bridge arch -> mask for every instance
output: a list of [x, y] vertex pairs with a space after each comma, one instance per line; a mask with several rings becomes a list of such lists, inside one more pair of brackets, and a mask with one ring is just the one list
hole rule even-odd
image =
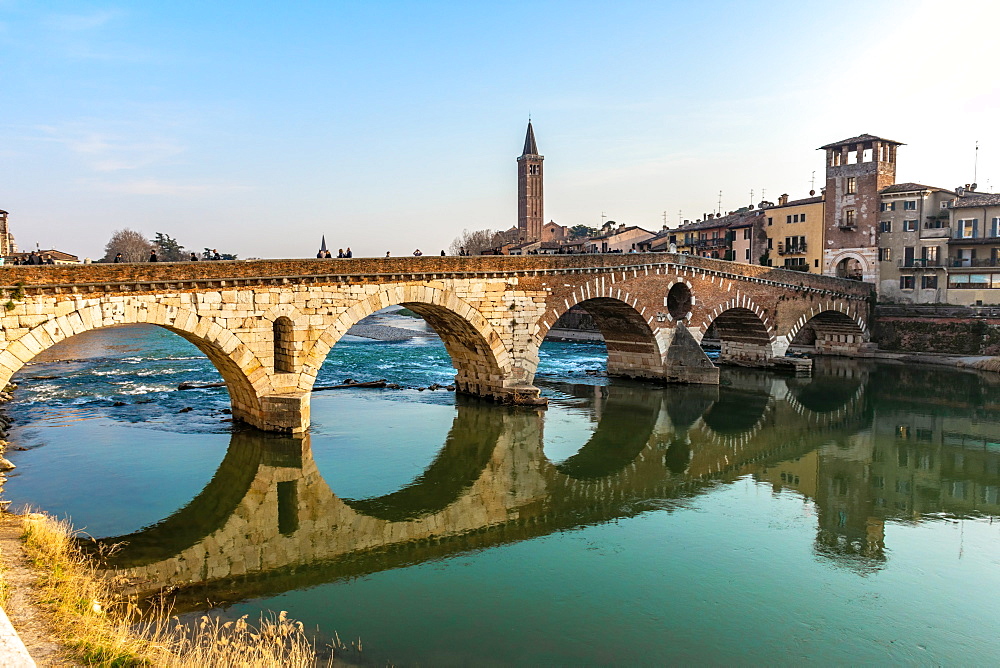
[[747, 297], [738, 297], [716, 307], [705, 317], [700, 326], [703, 340], [705, 335], [714, 330], [720, 341], [720, 362], [740, 362], [758, 365], [765, 363], [774, 355], [775, 333], [764, 310]]
[[801, 313], [787, 334], [788, 345], [813, 345], [817, 353], [851, 355], [858, 353], [862, 344], [868, 340], [867, 324], [856, 303], [835, 300], [822, 302]]
[[456, 370], [455, 384], [459, 391], [504, 401], [515, 400], [514, 393], [525, 393], [537, 396], [538, 392], [523, 375], [519, 376], [511, 363], [511, 353], [504, 346], [502, 337], [478, 310], [451, 291], [423, 285], [401, 285], [382, 290], [353, 304], [326, 328], [304, 356], [299, 384], [301, 390], [310, 391], [322, 365], [333, 346], [354, 324], [377, 311], [390, 306], [403, 306], [424, 318], [440, 337]]
[[42, 322], [8, 343], [0, 354], [0, 386], [5, 385], [16, 372], [37, 355], [64, 340], [81, 333], [117, 325], [146, 324], [156, 325], [177, 334], [194, 345], [208, 357], [223, 378], [230, 396], [234, 418], [254, 423], [261, 410], [259, 395], [266, 390], [269, 382], [265, 374], [254, 374], [261, 365], [255, 354], [231, 331], [222, 327], [209, 317], [202, 317], [190, 309], [153, 303], [132, 304], [126, 307], [122, 301], [113, 302], [93, 300], [67, 313]]
[[591, 314], [607, 346], [607, 372], [609, 376], [662, 379], [664, 375], [664, 358], [666, 346], [653, 319], [653, 314], [646, 315], [640, 301], [626, 291], [598, 278], [579, 287], [572, 293], [571, 298], [550, 307], [536, 323], [530, 353], [525, 356], [525, 363], [535, 365], [530, 370], [532, 378], [537, 368], [538, 354], [542, 341], [561, 316], [574, 307], [579, 306]]

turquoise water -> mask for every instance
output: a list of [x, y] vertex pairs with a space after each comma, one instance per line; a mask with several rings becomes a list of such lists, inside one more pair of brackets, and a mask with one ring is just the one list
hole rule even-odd
[[70, 517], [93, 537], [123, 544], [115, 565], [143, 575], [142, 591], [174, 586], [177, 611], [228, 616], [284, 609], [326, 640], [362, 641], [364, 649], [339, 652], [351, 663], [410, 665], [645, 665], [668, 663], [852, 663], [989, 664], [1000, 651], [1000, 618], [993, 612], [1000, 587], [1000, 386], [995, 377], [945, 370], [818, 359], [814, 378], [794, 378], [743, 369], [723, 369], [721, 387], [663, 387], [605, 379], [602, 345], [545, 343], [537, 382], [551, 401], [547, 411], [513, 409], [418, 387], [447, 382], [453, 373], [442, 345], [431, 339], [404, 343], [340, 342], [323, 368], [319, 384], [385, 378], [411, 389], [323, 391], [313, 395], [313, 428], [305, 440], [270, 437], [229, 423], [225, 389], [175, 391], [179, 381], [216, 381], [219, 375], [194, 347], [162, 329], [131, 327], [74, 337], [19, 374], [10, 441], [28, 449], [9, 454], [18, 467], [5, 488], [7, 498]]

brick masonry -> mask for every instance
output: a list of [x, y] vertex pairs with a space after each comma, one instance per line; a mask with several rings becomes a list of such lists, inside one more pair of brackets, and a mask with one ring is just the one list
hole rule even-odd
[[[541, 341], [560, 316], [578, 303], [591, 312], [607, 343], [609, 374], [674, 382], [718, 383], [718, 371], [697, 345], [708, 328], [716, 321], [730, 358], [761, 364], [781, 355], [803, 327], [853, 337], [827, 352], [850, 354], [866, 337], [871, 286], [836, 278], [674, 254], [579, 255], [575, 256], [378, 258], [339, 260], [297, 260], [20, 267], [0, 267], [0, 288], [6, 292], [6, 307], [0, 310], [0, 382], [5, 382], [35, 355], [67, 337], [99, 327], [147, 322], [165, 327], [195, 344], [214, 362], [228, 386], [235, 417], [265, 430], [298, 433], [309, 427], [309, 395], [325, 356], [354, 323], [382, 308], [402, 304], [425, 318], [441, 337], [456, 369], [456, 385], [461, 392], [513, 403], [542, 403], [533, 384]], [[679, 313], [667, 307], [667, 294], [678, 284], [689, 290], [692, 302]]]

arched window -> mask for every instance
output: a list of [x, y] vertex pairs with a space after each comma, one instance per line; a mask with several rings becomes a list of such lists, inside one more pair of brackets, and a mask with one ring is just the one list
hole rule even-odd
[[288, 317], [279, 317], [273, 323], [274, 369], [275, 373], [290, 373], [294, 372], [293, 332], [293, 323]]

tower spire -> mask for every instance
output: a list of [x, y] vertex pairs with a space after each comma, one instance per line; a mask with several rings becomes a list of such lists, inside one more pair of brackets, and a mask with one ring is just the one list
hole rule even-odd
[[542, 170], [544, 157], [539, 155], [531, 122], [529, 118], [522, 155], [517, 158], [518, 172], [518, 228], [520, 238], [524, 241], [532, 241], [541, 240], [544, 221], [543, 179]]
[[529, 118], [522, 156], [529, 155], [538, 155], [537, 147], [530, 118]]

